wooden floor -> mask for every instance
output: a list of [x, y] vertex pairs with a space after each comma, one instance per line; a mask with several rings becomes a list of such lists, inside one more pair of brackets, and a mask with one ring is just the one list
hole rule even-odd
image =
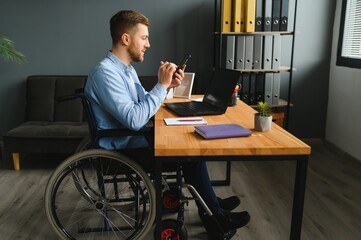
[[[319, 142], [312, 145], [312, 153], [309, 164], [303, 223], [302, 235], [301, 240], [356, 240], [361, 239], [361, 162], [342, 156], [330, 150], [325, 144]], [[250, 212], [251, 221], [246, 227], [239, 229], [237, 233], [233, 239], [252, 240], [281, 240], [289, 238], [290, 219], [295, 167], [294, 162], [232, 162], [232, 186], [220, 187], [214, 187], [219, 196], [239, 195], [243, 204], [236, 209], [240, 211], [246, 210]], [[23, 169], [18, 172], [0, 168], [0, 240], [48, 240], [57, 239], [50, 227], [45, 216], [43, 204], [44, 189], [51, 172], [59, 161], [52, 161], [52, 159], [32, 159], [33, 163], [23, 164]], [[186, 211], [186, 221], [189, 238], [193, 240], [208, 239], [197, 213], [195, 205], [192, 201]], [[224, 165], [220, 163], [210, 163], [209, 170], [213, 179], [224, 173]]]

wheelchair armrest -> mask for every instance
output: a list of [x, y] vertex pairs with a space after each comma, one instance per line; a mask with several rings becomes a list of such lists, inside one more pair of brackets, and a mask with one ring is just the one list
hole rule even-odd
[[77, 88], [79, 89], [75, 89], [73, 94], [72, 94], [61, 96], [57, 98], [57, 102], [61, 102], [70, 101], [75, 99], [79, 99], [80, 97], [80, 99], [84, 98], [84, 88]]
[[129, 136], [134, 136], [145, 135], [151, 131], [152, 130], [153, 130], [154, 125], [153, 121], [149, 121], [145, 126], [138, 131], [135, 131], [127, 129], [111, 129], [99, 130], [97, 131], [96, 136], [97, 138], [110, 137]]
[[154, 118], [155, 117], [151, 118], [152, 119], [147, 122], [147, 124], [140, 130], [144, 129], [153, 128], [154, 126]]

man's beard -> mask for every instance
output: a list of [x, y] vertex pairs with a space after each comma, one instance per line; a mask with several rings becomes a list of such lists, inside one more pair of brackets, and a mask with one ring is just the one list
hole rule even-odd
[[137, 62], [142, 62], [144, 59], [143, 55], [141, 54], [143, 53], [137, 53], [139, 52], [135, 51], [133, 47], [129, 47], [131, 48], [128, 48], [128, 53], [132, 60], [132, 61]]

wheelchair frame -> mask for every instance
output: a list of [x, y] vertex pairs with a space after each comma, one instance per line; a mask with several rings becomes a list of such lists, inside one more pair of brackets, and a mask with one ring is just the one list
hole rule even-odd
[[[69, 100], [80, 98], [83, 104], [89, 126], [90, 138], [83, 140], [79, 145], [76, 153], [65, 160], [57, 167], [50, 177], [45, 192], [45, 207], [46, 215], [51, 226], [61, 239], [104, 239], [108, 240], [117, 239], [144, 239], [148, 234], [154, 223], [156, 211], [156, 196], [154, 187], [151, 177], [140, 165], [122, 153], [108, 150], [100, 149], [98, 145], [99, 139], [105, 137], [145, 135], [153, 132], [153, 124], [149, 123], [141, 131], [131, 131], [126, 129], [106, 130], [98, 130], [90, 102], [84, 94], [82, 88], [73, 95], [62, 98], [62, 100]], [[184, 204], [191, 200], [199, 201], [205, 210], [208, 216], [212, 217], [212, 213], [192, 185], [183, 184], [180, 167], [178, 162], [176, 172], [176, 187], [171, 190], [165, 180], [163, 194], [163, 206], [169, 211], [178, 212], [177, 219], [166, 219], [162, 221], [162, 240], [184, 240], [189, 239], [184, 225]], [[182, 195], [182, 188], [187, 188], [191, 194], [191, 198]], [[216, 239], [229, 239], [226, 231], [223, 235]]]

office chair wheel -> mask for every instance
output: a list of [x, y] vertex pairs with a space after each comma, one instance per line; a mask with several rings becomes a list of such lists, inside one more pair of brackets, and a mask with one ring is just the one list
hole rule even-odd
[[[182, 223], [177, 220], [173, 219], [166, 219], [162, 221], [161, 240], [187, 240], [188, 238], [188, 234], [185, 227]], [[155, 237], [154, 237], [155, 239], [157, 238]]]
[[136, 163], [127, 157], [117, 152], [98, 149], [93, 149], [80, 152], [71, 156], [58, 166], [49, 179], [45, 193], [45, 207], [46, 215], [51, 226], [61, 239], [97, 239], [116, 240], [144, 239], [152, 227], [155, 217], [155, 189], [147, 173]]

